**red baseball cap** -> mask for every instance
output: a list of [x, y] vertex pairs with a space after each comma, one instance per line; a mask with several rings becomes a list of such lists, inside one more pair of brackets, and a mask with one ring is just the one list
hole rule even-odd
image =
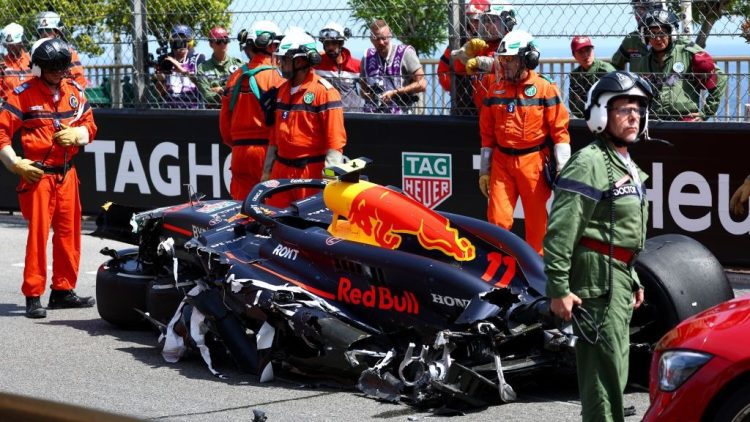
[[212, 28], [209, 33], [209, 39], [212, 40], [226, 39], [230, 37], [226, 29], [222, 27], [217, 26]]
[[593, 45], [590, 38], [586, 36], [577, 36], [572, 39], [571, 46], [571, 50], [573, 54], [582, 48], [587, 47], [593, 47]]

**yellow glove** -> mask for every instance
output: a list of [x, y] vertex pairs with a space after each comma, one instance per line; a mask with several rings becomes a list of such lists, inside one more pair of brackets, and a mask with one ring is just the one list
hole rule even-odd
[[487, 43], [483, 40], [479, 38], [475, 38], [466, 42], [465, 47], [466, 55], [471, 58], [475, 57], [481, 54], [488, 47]]
[[78, 131], [74, 128], [62, 125], [62, 129], [58, 131], [53, 135], [53, 139], [61, 146], [66, 147], [74, 145], [78, 145]]
[[490, 176], [488, 175], [480, 175], [479, 180], [479, 188], [482, 193], [485, 197], [489, 199], [489, 190]]
[[13, 165], [12, 172], [20, 176], [23, 180], [29, 183], [37, 183], [42, 177], [44, 173], [42, 170], [33, 166], [33, 161], [24, 158], [16, 161]]
[[467, 61], [465, 66], [466, 72], [468, 75], [472, 75], [476, 73], [477, 73], [479, 65], [477, 58], [472, 58]]

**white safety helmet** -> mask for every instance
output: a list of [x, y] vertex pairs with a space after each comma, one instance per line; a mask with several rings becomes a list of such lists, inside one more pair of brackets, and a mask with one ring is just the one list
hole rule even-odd
[[273, 54], [287, 58], [305, 57], [311, 65], [315, 65], [319, 64], [322, 58], [316, 48], [316, 43], [313, 37], [306, 33], [302, 28], [296, 27], [290, 27], [281, 41], [278, 50]]
[[11, 23], [2, 28], [2, 42], [4, 45], [11, 44], [17, 44], [23, 42], [23, 34], [24, 30], [22, 26], [16, 23]]
[[46, 31], [50, 29], [60, 31], [64, 28], [62, 22], [60, 15], [54, 12], [49, 11], [45, 11], [38, 14], [36, 18], [37, 25], [36, 29], [38, 31], [46, 29]]
[[274, 22], [266, 20], [254, 22], [247, 34], [246, 42], [252, 42], [255, 47], [262, 49], [267, 48], [274, 43], [278, 43], [282, 36], [281, 30]]
[[603, 133], [607, 126], [608, 116], [607, 112], [612, 100], [621, 97], [638, 97], [645, 108], [645, 115], [641, 118], [638, 136], [642, 136], [647, 127], [648, 119], [648, 109], [654, 96], [651, 84], [637, 74], [623, 71], [615, 71], [605, 75], [591, 87], [589, 91], [584, 115], [588, 127], [594, 134]]
[[494, 26], [499, 36], [504, 36], [513, 30], [517, 22], [515, 11], [510, 3], [503, 1], [493, 1], [488, 7], [485, 12], [480, 15], [480, 20], [482, 21], [482, 25], [480, 35], [484, 37], [492, 36], [486, 28], [490, 25]]
[[521, 30], [514, 30], [505, 35], [499, 45], [496, 54], [498, 56], [518, 56], [521, 60], [521, 62], [527, 69], [532, 70], [536, 68], [539, 62], [540, 54], [536, 46], [533, 36], [528, 32]]
[[331, 41], [343, 41], [347, 40], [350, 35], [351, 37], [351, 32], [349, 28], [345, 28], [341, 25], [335, 22], [328, 22], [319, 32], [318, 39], [320, 42]]

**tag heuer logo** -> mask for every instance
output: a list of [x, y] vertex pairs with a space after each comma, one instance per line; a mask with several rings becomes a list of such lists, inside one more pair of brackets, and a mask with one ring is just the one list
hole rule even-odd
[[402, 186], [403, 192], [430, 208], [434, 208], [452, 195], [452, 156], [448, 154], [408, 152], [402, 152]]

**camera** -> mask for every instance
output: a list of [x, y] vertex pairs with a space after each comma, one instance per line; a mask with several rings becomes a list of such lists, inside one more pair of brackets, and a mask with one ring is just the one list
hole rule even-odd
[[372, 95], [370, 95], [371, 99], [378, 111], [383, 112], [389, 112], [390, 109], [395, 106], [402, 107], [408, 107], [418, 102], [420, 96], [412, 94], [397, 94], [392, 97], [392, 103], [386, 103], [382, 101], [382, 96], [385, 91], [382, 82], [378, 83], [373, 85], [368, 85]]
[[146, 71], [150, 67], [157, 68], [157, 67], [165, 71], [171, 70], [172, 64], [165, 59], [168, 57], [169, 47], [166, 41], [162, 40], [157, 40], [159, 47], [157, 47], [156, 51], [157, 59], [154, 58], [154, 54], [147, 52], [148, 47], [147, 45], [143, 46], [147, 53], [146, 56]]

